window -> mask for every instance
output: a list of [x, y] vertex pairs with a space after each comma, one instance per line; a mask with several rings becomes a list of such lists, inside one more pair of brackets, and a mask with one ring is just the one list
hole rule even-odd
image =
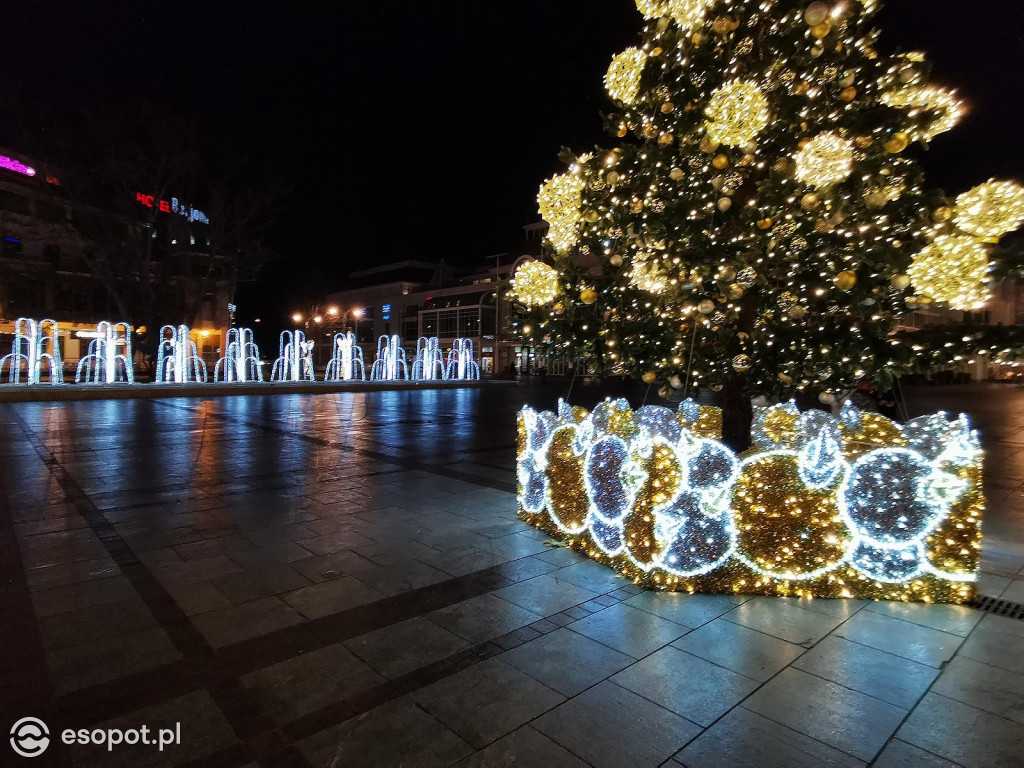
[[63, 204], [58, 203], [46, 200], [36, 200], [35, 205], [36, 216], [41, 219], [50, 222], [62, 222], [66, 220], [66, 211]]
[[7, 190], [0, 189], [0, 210], [9, 211], [9, 212], [28, 215], [30, 212], [30, 202], [29, 198]]
[[454, 338], [458, 336], [458, 310], [452, 311], [442, 311], [438, 313], [438, 331], [437, 335], [442, 338]]
[[424, 312], [422, 315], [422, 326], [421, 335], [428, 337], [438, 336], [438, 312]]
[[22, 242], [20, 238], [8, 236], [3, 239], [2, 245], [0, 245], [0, 254], [3, 258], [14, 259], [19, 258], [22, 254]]
[[478, 336], [480, 329], [480, 311], [477, 307], [470, 309], [459, 311], [459, 336], [466, 337]]

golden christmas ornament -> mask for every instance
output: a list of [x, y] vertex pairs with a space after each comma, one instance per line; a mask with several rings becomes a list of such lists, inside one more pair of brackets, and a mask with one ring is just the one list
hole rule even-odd
[[857, 148], [864, 150], [870, 148], [873, 144], [874, 140], [872, 136], [868, 135], [863, 135], [855, 138], [854, 143]]
[[731, 209], [732, 205], [732, 200], [728, 197], [724, 197], [719, 199], [717, 205], [718, 209], [722, 212], [725, 212]]
[[731, 146], [741, 146], [751, 141], [768, 125], [770, 117], [767, 99], [755, 83], [747, 81], [735, 80], [724, 85], [713, 93], [705, 113], [707, 117], [706, 125], [708, 137], [715, 141]]
[[517, 269], [512, 280], [512, 291], [515, 297], [519, 302], [528, 307], [542, 306], [550, 303], [560, 294], [559, 277], [559, 272], [552, 267], [539, 261], [531, 261], [523, 264]]
[[892, 287], [898, 290], [904, 290], [910, 286], [912, 281], [910, 276], [906, 274], [896, 274], [889, 280]]
[[565, 254], [578, 242], [580, 209], [585, 183], [579, 173], [569, 173], [554, 176], [542, 186], [538, 199], [541, 217], [549, 224], [548, 239], [557, 252]]
[[583, 304], [588, 305], [593, 305], [597, 301], [598, 295], [596, 291], [588, 288], [589, 289], [583, 289], [580, 294], [580, 299]]
[[657, 373], [652, 371], [648, 371], [643, 374], [642, 377], [643, 382], [647, 384], [653, 384], [657, 379]]
[[885, 142], [884, 146], [887, 152], [893, 154], [897, 154], [901, 153], [909, 147], [910, 142], [910, 138], [908, 134], [904, 132], [898, 132], [893, 134], [891, 138]]
[[623, 265], [623, 256], [616, 254], [610, 257], [610, 262], [612, 265], [617, 267]]
[[698, 306], [698, 311], [706, 315], [710, 314], [715, 310], [715, 305], [713, 301], [709, 300], [703, 300]]
[[832, 9], [828, 3], [819, 0], [810, 4], [804, 12], [804, 20], [810, 26], [816, 26], [826, 21], [829, 17]]
[[1014, 182], [991, 180], [959, 196], [956, 201], [955, 224], [961, 230], [983, 239], [997, 239], [1010, 232], [1017, 230], [1024, 221], [1024, 187]]
[[645, 52], [636, 48], [630, 48], [614, 57], [605, 77], [605, 85], [610, 96], [615, 100], [628, 106], [637, 104], [642, 77], [647, 61], [647, 56]]
[[840, 98], [844, 101], [849, 102], [856, 98], [858, 92], [855, 86], [850, 86], [843, 89], [840, 94]]
[[722, 170], [728, 167], [729, 163], [729, 158], [723, 154], [719, 154], [713, 159], [712, 163], [713, 167], [719, 170]]
[[596, 223], [599, 219], [599, 213], [591, 208], [584, 213], [584, 220], [589, 223]]
[[669, 174], [670, 178], [674, 181], [681, 181], [685, 176], [684, 171], [679, 168], [673, 168]]
[[836, 277], [835, 282], [838, 288], [846, 293], [851, 290], [856, 286], [858, 279], [857, 273], [851, 270], [847, 270], [839, 273]]
[[853, 143], [833, 132], [825, 132], [815, 137], [795, 154], [796, 169], [795, 175], [798, 180], [817, 188], [826, 188], [846, 180], [852, 171], [854, 150]]
[[773, 224], [773, 220], [770, 218], [765, 218], [757, 221], [757, 227], [762, 230], [767, 230], [771, 228]]
[[919, 298], [926, 297], [945, 303], [954, 309], [969, 311], [981, 308], [988, 300], [989, 294], [986, 282], [990, 267], [988, 249], [968, 235], [944, 235], [939, 237], [916, 256], [908, 272]]
[[820, 198], [815, 193], [806, 193], [801, 200], [801, 207], [805, 210], [810, 211], [814, 210], [820, 206], [821, 202]]
[[933, 221], [937, 223], [943, 223], [952, 219], [953, 215], [952, 207], [946, 206], [941, 206], [933, 211], [932, 216]]
[[752, 366], [752, 360], [748, 355], [742, 354], [734, 357], [732, 363], [733, 368], [738, 372], [743, 373], [750, 370]]
[[724, 36], [737, 28], [740, 23], [729, 16], [725, 15], [716, 18], [713, 23], [713, 29], [716, 34]]
[[819, 24], [815, 25], [810, 28], [810, 32], [813, 37], [819, 40], [825, 38], [831, 31], [832, 27], [830, 22], [827, 20]]

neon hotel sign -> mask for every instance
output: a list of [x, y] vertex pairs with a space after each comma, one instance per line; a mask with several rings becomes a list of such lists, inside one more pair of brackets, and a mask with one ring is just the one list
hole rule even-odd
[[172, 197], [170, 201], [159, 199], [154, 196], [139, 192], [136, 196], [137, 202], [149, 208], [155, 208], [162, 212], [169, 213], [175, 213], [185, 217], [191, 222], [196, 222], [206, 224], [210, 223], [208, 217], [201, 211], [181, 202], [176, 198]]

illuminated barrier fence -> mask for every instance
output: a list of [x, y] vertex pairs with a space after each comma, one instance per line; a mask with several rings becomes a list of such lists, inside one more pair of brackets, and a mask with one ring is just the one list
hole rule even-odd
[[473, 344], [470, 339], [454, 339], [453, 347], [449, 354], [449, 359], [445, 378], [457, 380], [479, 380], [481, 376], [480, 366], [475, 359]]
[[227, 383], [264, 382], [258, 345], [254, 341], [253, 331], [248, 328], [232, 328], [227, 332], [225, 354], [215, 365], [214, 378], [215, 383], [221, 381]]
[[334, 350], [332, 359], [328, 364], [325, 372], [324, 381], [332, 382], [355, 380], [366, 380], [366, 370], [363, 353], [353, 332], [336, 334], [334, 338]]
[[207, 371], [205, 363], [199, 355], [196, 344], [191, 340], [189, 327], [185, 325], [174, 326], [165, 325], [160, 330], [155, 379], [156, 383], [207, 383]]
[[440, 347], [440, 340], [436, 337], [421, 337], [417, 342], [417, 352], [412, 368], [412, 379], [418, 381], [444, 380], [448, 378], [443, 353]]
[[16, 385], [20, 382], [22, 362], [24, 363], [27, 384], [41, 384], [41, 372], [43, 362], [48, 365], [50, 384], [63, 384], [63, 367], [58, 340], [58, 326], [55, 321], [47, 319], [39, 321], [27, 318], [20, 318], [15, 321], [15, 334], [11, 353], [0, 359], [0, 375], [5, 365], [9, 365], [9, 382]]
[[75, 383], [121, 383], [134, 384], [133, 355], [130, 326], [126, 323], [112, 323], [104, 321], [97, 324], [96, 332], [88, 333], [83, 331], [77, 334], [80, 338], [92, 336], [86, 355], [81, 358], [76, 368]]
[[279, 356], [273, 365], [271, 373], [271, 381], [286, 382], [315, 381], [312, 355], [314, 341], [307, 341], [303, 331], [283, 331], [280, 337], [279, 348]]
[[634, 412], [625, 400], [606, 401], [590, 412], [560, 402], [558, 414], [523, 408], [518, 421], [519, 516], [647, 587], [677, 591], [959, 602], [970, 600], [980, 565], [983, 500], [980, 441], [964, 415], [951, 422], [944, 413], [920, 418], [901, 425], [875, 413], [861, 413], [847, 403], [838, 418], [819, 410], [801, 414], [792, 403], [755, 410], [753, 449], [739, 457], [721, 442], [721, 410], [685, 401], [677, 411], [649, 405]]
[[409, 379], [409, 368], [407, 363], [405, 350], [402, 348], [400, 335], [389, 336], [381, 336], [378, 342], [377, 357], [372, 367], [371, 376], [372, 381], [400, 380]]

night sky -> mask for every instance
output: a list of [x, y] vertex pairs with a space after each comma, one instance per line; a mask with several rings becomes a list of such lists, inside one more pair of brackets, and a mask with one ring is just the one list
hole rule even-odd
[[[310, 3], [194, 2], [6, 0], [0, 52], [0, 83], [19, 88], [58, 111], [70, 104], [153, 101], [198, 121], [233, 145], [270, 159], [293, 190], [277, 220], [274, 245], [286, 259], [268, 267], [259, 283], [243, 292], [243, 315], [289, 313], [288, 306], [343, 285], [349, 270], [400, 259], [440, 260], [470, 265], [519, 243], [522, 225], [537, 219], [535, 195], [542, 180], [560, 169], [556, 156], [563, 145], [582, 151], [606, 138], [598, 112], [610, 109], [601, 81], [611, 56], [637, 41], [642, 20], [631, 0], [519, 0], [515, 3], [339, 2], [308, 11]], [[934, 64], [934, 81], [957, 88], [973, 110], [954, 132], [941, 136], [922, 158], [932, 185], [956, 193], [993, 176], [1024, 178], [1024, 14], [1017, 0], [891, 0], [879, 17], [882, 51], [924, 49]]]

